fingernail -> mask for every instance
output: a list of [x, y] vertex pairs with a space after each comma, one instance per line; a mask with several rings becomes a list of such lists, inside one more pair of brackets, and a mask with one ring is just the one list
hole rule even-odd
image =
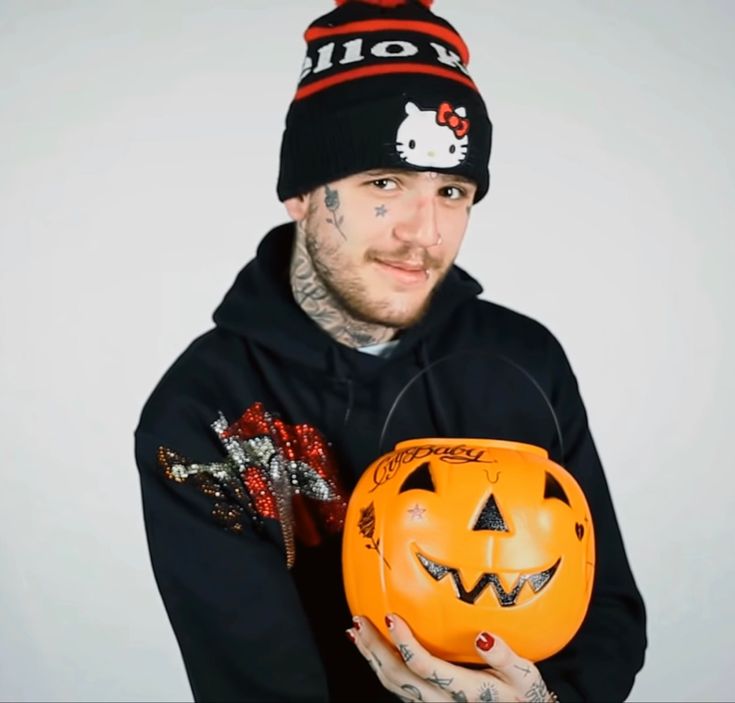
[[354, 616], [352, 620], [354, 624], [355, 630], [359, 631], [361, 628], [360, 622], [358, 617]]
[[344, 631], [348, 639], [354, 644], [356, 641], [355, 635], [351, 629], [348, 629]]
[[486, 652], [490, 650], [494, 645], [495, 641], [493, 637], [487, 632], [482, 632], [476, 641], [476, 646], [481, 650]]
[[392, 630], [394, 625], [394, 621], [390, 615], [386, 615], [385, 618], [385, 622], [388, 629]]

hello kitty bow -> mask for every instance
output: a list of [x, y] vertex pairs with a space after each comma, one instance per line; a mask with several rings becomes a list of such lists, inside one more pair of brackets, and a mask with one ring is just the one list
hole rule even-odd
[[470, 127], [470, 120], [458, 114], [449, 102], [442, 102], [437, 110], [436, 118], [437, 124], [447, 126], [452, 129], [456, 137], [460, 139], [466, 135]]

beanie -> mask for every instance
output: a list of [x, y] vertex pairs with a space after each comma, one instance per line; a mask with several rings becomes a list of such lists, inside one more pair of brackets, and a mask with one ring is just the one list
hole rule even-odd
[[426, 171], [463, 175], [477, 184], [476, 203], [488, 192], [492, 128], [483, 99], [468, 72], [469, 52], [460, 35], [448, 22], [431, 12], [432, 0], [336, 0], [337, 7], [310, 24], [304, 35], [308, 47], [295, 94], [288, 111], [281, 147], [277, 192], [280, 201], [309, 192], [322, 185], [362, 171], [381, 168]]

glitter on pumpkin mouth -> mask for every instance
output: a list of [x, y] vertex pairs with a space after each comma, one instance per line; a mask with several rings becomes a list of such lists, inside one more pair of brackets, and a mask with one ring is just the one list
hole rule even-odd
[[514, 586], [510, 591], [506, 591], [496, 573], [486, 572], [481, 575], [471, 590], [467, 590], [461, 580], [458, 570], [452, 567], [447, 567], [432, 560], [417, 551], [416, 556], [421, 564], [430, 576], [440, 582], [446, 575], [451, 575], [458, 598], [467, 603], [474, 604], [487, 587], [491, 586], [502, 608], [516, 605], [518, 597], [526, 581], [536, 595], [549, 583], [557, 570], [561, 561], [560, 557], [551, 567], [538, 572], [520, 575]]

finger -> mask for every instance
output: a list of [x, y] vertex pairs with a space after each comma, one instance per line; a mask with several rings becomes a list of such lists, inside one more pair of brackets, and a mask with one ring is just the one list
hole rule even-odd
[[447, 662], [434, 656], [423, 647], [414, 636], [408, 624], [396, 614], [392, 613], [386, 616], [386, 621], [392, 640], [405, 664], [416, 676], [430, 685], [433, 689], [431, 700], [440, 700], [438, 691], [443, 692], [445, 700], [463, 700], [462, 696], [466, 696], [466, 692], [474, 683], [474, 676], [471, 670]]
[[377, 676], [379, 673], [379, 668], [382, 664], [379, 658], [374, 656], [368, 647], [360, 640], [356, 629], [352, 628], [345, 631], [351, 642], [353, 643]]
[[496, 635], [483, 631], [478, 636], [475, 642], [475, 646], [480, 656], [491, 666], [495, 673], [499, 674], [502, 678], [515, 688], [526, 690], [540, 675], [534, 664], [528, 660], [517, 655], [503, 639]]
[[361, 653], [371, 664], [382, 685], [403, 700], [419, 701], [442, 700], [436, 698], [430, 686], [423, 681], [408, 668], [399, 655], [392, 643], [388, 642], [367, 617], [353, 617], [354, 627], [355, 643]]

